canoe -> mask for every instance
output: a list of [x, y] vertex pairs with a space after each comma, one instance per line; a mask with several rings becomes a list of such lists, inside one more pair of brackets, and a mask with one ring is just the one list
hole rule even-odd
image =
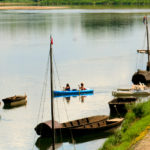
[[92, 89], [88, 89], [84, 90], [77, 90], [63, 91], [54, 91], [54, 97], [62, 97], [60, 96], [64, 97], [67, 96], [67, 97], [80, 95], [89, 94], [93, 94], [94, 92], [94, 90]]
[[[121, 124], [124, 119], [123, 118], [119, 118], [109, 119], [109, 116], [104, 116], [104, 115], [102, 116], [94, 116], [80, 119], [72, 121], [61, 123], [55, 121], [54, 124], [54, 126], [55, 134], [59, 135], [60, 133], [60, 128], [61, 130], [61, 134], [63, 135], [69, 133], [70, 133], [70, 130], [73, 134], [87, 135], [87, 133], [91, 133], [95, 131], [97, 132], [106, 130], [111, 129]], [[40, 123], [40, 124], [36, 126], [35, 130], [37, 134], [44, 137], [47, 136], [51, 136], [52, 134], [52, 122], [51, 120], [46, 122]]]

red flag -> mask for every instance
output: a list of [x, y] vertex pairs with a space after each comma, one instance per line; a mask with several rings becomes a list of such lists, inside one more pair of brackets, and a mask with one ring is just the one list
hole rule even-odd
[[143, 22], [145, 25], [147, 17], [145, 15], [143, 18]]
[[53, 38], [51, 36], [51, 45], [53, 45]]

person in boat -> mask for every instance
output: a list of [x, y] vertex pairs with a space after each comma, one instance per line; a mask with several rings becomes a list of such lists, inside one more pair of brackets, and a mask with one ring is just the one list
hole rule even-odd
[[80, 90], [86, 90], [86, 88], [85, 88], [83, 83], [81, 83], [81, 85], [79, 87]]
[[63, 89], [66, 91], [70, 91], [70, 85], [67, 83], [65, 88]]

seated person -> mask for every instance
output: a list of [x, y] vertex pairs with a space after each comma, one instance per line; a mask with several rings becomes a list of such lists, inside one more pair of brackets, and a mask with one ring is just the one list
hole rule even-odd
[[86, 88], [85, 88], [83, 83], [82, 82], [80, 87], [79, 85], [79, 89], [82, 90], [86, 90]]
[[70, 91], [70, 85], [67, 83], [65, 88], [63, 89], [66, 91]]

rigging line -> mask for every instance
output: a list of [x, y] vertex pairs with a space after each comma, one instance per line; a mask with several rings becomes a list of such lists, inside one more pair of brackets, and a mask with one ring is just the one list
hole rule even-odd
[[[60, 114], [59, 113], [58, 101], [56, 100], [56, 104], [57, 104], [56, 106], [57, 106], [57, 112], [58, 112], [58, 119], [60, 123]], [[60, 127], [60, 138], [62, 143], [63, 142], [62, 132]], [[56, 82], [54, 78], [54, 86], [56, 88]], [[62, 145], [62, 148], [64, 150], [64, 145]], [[54, 111], [55, 111], [55, 108]], [[57, 98], [56, 98], [57, 99]]]
[[143, 44], [142, 48], [144, 49], [145, 45], [146, 41], [145, 43], [146, 39], [146, 30], [145, 28], [144, 41], [143, 39]]
[[[49, 55], [48, 58], [46, 65], [46, 69], [43, 83], [42, 91], [40, 104], [38, 113], [37, 117], [38, 116], [36, 124], [38, 124], [38, 123], [40, 119], [40, 114], [42, 107], [41, 109], [42, 105], [43, 97], [44, 94], [43, 94], [46, 89], [45, 87], [45, 83], [47, 80], [46, 79], [48, 71], [46, 70], [48, 70], [49, 62]], [[36, 134], [34, 134], [34, 137], [33, 140], [35, 144], [35, 141]], [[32, 149], [33, 150], [35, 145], [34, 143]]]
[[142, 53], [141, 62], [141, 67], [143, 70], [143, 59], [144, 61], [143, 57], [144, 55]]
[[[56, 100], [56, 105], [57, 103], [56, 107], [57, 106], [58, 117], [59, 123], [60, 121], [60, 116], [58, 104], [57, 97]], [[63, 144], [63, 140], [61, 128], [60, 129], [60, 139]], [[56, 83], [54, 79], [54, 86], [56, 89]], [[62, 145], [62, 149], [64, 150], [64, 145]]]
[[45, 111], [44, 107], [46, 99], [46, 94], [47, 90], [45, 89], [47, 89], [48, 75], [48, 71], [49, 65], [47, 66], [48, 68], [47, 69], [45, 83], [45, 88], [43, 96], [43, 101], [42, 112], [42, 116], [41, 120], [43, 121], [44, 113], [44, 109]]
[[138, 53], [136, 53], [136, 64], [135, 68], [136, 66], [135, 71], [138, 69]]
[[[73, 137], [73, 133], [72, 133], [71, 129], [69, 129], [71, 136], [74, 147], [74, 150], [76, 150], [75, 144], [74, 140], [75, 141]], [[65, 104], [65, 102], [63, 98], [63, 102], [66, 114], [68, 120], [69, 122], [69, 118]]]
[[62, 89], [62, 88], [59, 76], [57, 67], [54, 55], [53, 53], [53, 59], [56, 70], [56, 72], [57, 76], [60, 89]]
[[[60, 123], [60, 116], [58, 104], [58, 101], [56, 99], [57, 108], [58, 112], [57, 110], [58, 114], [58, 119]], [[60, 129], [60, 134], [61, 142], [63, 142], [63, 140], [61, 128]], [[62, 149], [64, 150], [64, 146], [62, 146]]]
[[[60, 123], [60, 116], [58, 104], [57, 98], [56, 97], [56, 102], [57, 106], [56, 104], [57, 108], [57, 113], [58, 111], [57, 115], [58, 113], [58, 119]], [[60, 129], [60, 137], [62, 143], [63, 141], [63, 140], [61, 128]], [[54, 78], [54, 86], [56, 89], [56, 83]], [[62, 144], [62, 149], [64, 150], [64, 146]]]
[[43, 106], [41, 102], [42, 113], [41, 118], [42, 116], [41, 120], [43, 120], [44, 106], [45, 101], [46, 97], [45, 99], [46, 95], [46, 91], [47, 85], [48, 76], [49, 66], [49, 59], [50, 59], [48, 55], [47, 65], [45, 74], [45, 78], [43, 88], [41, 100], [43, 97]]

